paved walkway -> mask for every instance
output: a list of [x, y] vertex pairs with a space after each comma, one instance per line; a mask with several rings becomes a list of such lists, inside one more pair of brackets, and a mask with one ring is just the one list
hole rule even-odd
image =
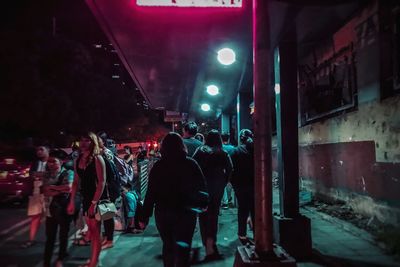
[[[372, 237], [367, 233], [349, 224], [316, 211], [311, 208], [304, 208], [302, 213], [312, 219], [312, 234], [314, 253], [313, 259], [306, 262], [299, 262], [298, 266], [310, 267], [319, 266], [400, 266], [400, 262], [395, 262], [392, 257], [386, 255], [378, 246], [373, 244]], [[145, 267], [153, 267], [162, 266], [161, 253], [162, 244], [153, 221], [152, 220], [144, 233], [136, 235], [130, 234], [116, 234], [115, 247], [101, 252], [101, 263], [103, 267], [111, 267], [115, 266], [128, 267], [134, 266]], [[219, 238], [218, 242], [220, 251], [224, 256], [224, 260], [206, 263], [197, 262], [195, 265], [211, 267], [229, 267], [233, 266], [234, 254], [239, 243], [237, 237], [236, 209], [222, 210], [219, 222]], [[71, 246], [70, 251], [71, 256], [65, 266], [69, 267], [76, 266], [84, 262], [85, 258], [89, 255], [89, 247], [81, 247]], [[196, 259], [201, 260], [204, 256], [204, 251], [202, 247], [198, 231], [197, 231], [194, 238], [193, 245], [193, 249]]]

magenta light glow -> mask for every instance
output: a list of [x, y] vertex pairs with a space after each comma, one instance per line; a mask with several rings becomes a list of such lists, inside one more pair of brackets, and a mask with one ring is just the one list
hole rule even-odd
[[222, 7], [237, 8], [241, 8], [242, 6], [242, 0], [136, 0], [138, 6], [154, 6], [161, 7], [159, 6], [176, 7]]

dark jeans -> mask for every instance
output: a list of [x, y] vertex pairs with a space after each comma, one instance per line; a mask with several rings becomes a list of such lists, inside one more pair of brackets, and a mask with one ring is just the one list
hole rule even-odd
[[108, 242], [109, 241], [113, 241], [114, 232], [115, 226], [114, 218], [111, 218], [111, 219], [103, 221], [104, 229], [104, 234]]
[[156, 207], [155, 212], [155, 219], [157, 228], [163, 242], [163, 252], [162, 250], [164, 267], [186, 267], [190, 266], [190, 255], [192, 239], [197, 218], [195, 213], [187, 211], [178, 211], [170, 209]]
[[46, 240], [44, 254], [44, 266], [50, 266], [52, 254], [53, 254], [56, 239], [57, 235], [57, 229], [59, 225], [59, 245], [58, 260], [63, 260], [67, 255], [68, 236], [71, 219], [70, 215], [65, 217], [56, 219], [52, 217], [46, 217], [46, 224], [45, 222], [46, 230]]
[[199, 219], [200, 231], [203, 245], [206, 246], [206, 240], [210, 237], [213, 241], [214, 245], [216, 245], [217, 240], [218, 224], [218, 220], [221, 202], [223, 196], [225, 185], [222, 185], [218, 188], [216, 188], [210, 192], [209, 198], [209, 202], [208, 206], [207, 211], [199, 215]]
[[251, 219], [254, 227], [255, 206], [254, 199], [254, 188], [252, 187], [235, 187], [234, 190], [237, 198], [238, 204], [238, 235], [241, 236], [246, 236], [247, 234], [247, 219], [249, 215], [251, 215]]

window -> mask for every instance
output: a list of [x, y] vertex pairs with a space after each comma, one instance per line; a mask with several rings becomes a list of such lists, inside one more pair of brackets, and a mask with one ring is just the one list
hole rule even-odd
[[299, 87], [301, 126], [348, 109], [356, 107], [356, 76], [353, 44], [351, 43], [322, 62], [311, 66], [307, 64], [299, 66]]

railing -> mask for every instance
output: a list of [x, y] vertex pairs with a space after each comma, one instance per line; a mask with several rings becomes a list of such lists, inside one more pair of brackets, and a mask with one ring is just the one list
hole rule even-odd
[[139, 182], [138, 186], [139, 196], [140, 200], [144, 200], [144, 198], [145, 198], [148, 186], [148, 180], [150, 171], [154, 163], [154, 160], [146, 160], [148, 159], [144, 160], [139, 163], [138, 164], [139, 178]]

